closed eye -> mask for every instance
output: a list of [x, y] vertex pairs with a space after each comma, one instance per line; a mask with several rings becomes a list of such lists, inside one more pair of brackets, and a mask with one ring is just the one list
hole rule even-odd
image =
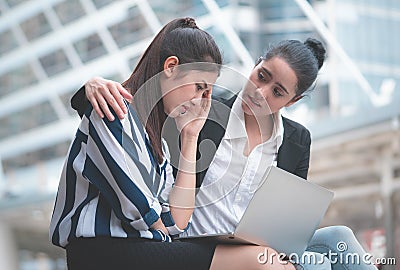
[[203, 98], [207, 97], [210, 91], [211, 90], [205, 90], [202, 95]]
[[196, 89], [197, 91], [201, 91], [205, 89], [204, 88], [201, 84], [197, 83], [194, 85], [196, 85]]

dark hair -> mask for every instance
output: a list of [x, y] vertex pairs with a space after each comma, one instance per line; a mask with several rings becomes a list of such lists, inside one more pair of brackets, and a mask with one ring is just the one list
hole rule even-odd
[[[163, 155], [161, 137], [162, 128], [166, 117], [162, 100], [160, 86], [158, 80], [149, 80], [162, 71], [165, 60], [171, 56], [177, 56], [180, 64], [199, 62], [208, 62], [218, 64], [222, 64], [222, 57], [219, 49], [211, 35], [197, 27], [195, 20], [192, 18], [179, 18], [171, 21], [165, 25], [155, 37], [142, 56], [133, 72], [128, 79], [122, 85], [134, 96], [133, 101], [133, 105], [142, 123], [145, 127], [150, 140], [153, 147], [153, 151], [159, 163], [163, 161]], [[218, 73], [220, 69], [215, 68]], [[139, 90], [142, 86], [144, 89]]]
[[303, 43], [297, 40], [284, 40], [275, 45], [270, 47], [265, 54], [260, 60], [269, 60], [275, 57], [278, 57], [284, 60], [295, 72], [297, 80], [296, 96], [300, 96], [311, 87], [316, 79], [319, 70], [324, 63], [326, 50], [321, 42], [313, 38], [309, 38]]

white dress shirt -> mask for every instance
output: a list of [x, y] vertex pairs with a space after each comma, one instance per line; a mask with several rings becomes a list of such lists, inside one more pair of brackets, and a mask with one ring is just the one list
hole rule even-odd
[[191, 225], [185, 235], [192, 235], [233, 232], [247, 207], [250, 200], [257, 189], [267, 169], [271, 165], [276, 166], [278, 150], [282, 143], [283, 137], [283, 126], [281, 117], [279, 112], [273, 115], [274, 125], [272, 135], [268, 140], [263, 143], [258, 145], [247, 156], [243, 153], [247, 143], [247, 135], [245, 127], [244, 114], [241, 104], [242, 101], [240, 93], [232, 107], [225, 134], [217, 150], [213, 160], [206, 174], [199, 192], [196, 198], [196, 208], [193, 213]]

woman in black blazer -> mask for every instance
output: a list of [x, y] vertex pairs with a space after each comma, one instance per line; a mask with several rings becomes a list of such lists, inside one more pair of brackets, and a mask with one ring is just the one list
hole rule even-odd
[[[325, 58], [325, 50], [322, 44], [314, 39], [309, 39], [303, 43], [293, 40], [286, 40], [269, 49], [265, 55], [259, 59], [250, 76], [249, 81], [254, 87], [245, 86], [242, 92], [242, 109], [246, 115], [255, 115], [262, 99], [267, 102], [271, 114], [278, 112], [281, 108], [290, 106], [302, 98], [307, 90], [311, 89]], [[282, 116], [283, 134], [283, 139], [278, 150], [276, 158], [277, 166], [306, 180], [309, 167], [311, 137], [309, 132], [303, 125]], [[121, 105], [122, 96], [127, 99], [133, 98], [118, 84], [101, 78], [95, 78], [88, 81], [71, 100], [72, 107], [82, 114], [88, 103], [87, 96], [96, 111], [102, 116], [106, 115], [111, 121], [114, 117], [108, 106], [109, 103], [117, 117], [123, 118], [124, 111]], [[207, 147], [207, 158], [201, 157], [199, 152], [197, 165], [198, 169], [197, 178], [197, 187], [201, 186], [215, 153], [224, 137], [226, 128], [230, 117], [230, 112], [237, 98], [237, 94], [228, 100], [214, 99], [211, 108], [209, 116], [199, 136], [199, 143], [203, 141], [212, 141], [215, 147]], [[362, 256], [365, 252], [349, 228], [342, 226], [334, 226], [317, 230], [309, 245], [308, 250], [322, 254], [329, 254], [338, 252], [339, 243], [345, 242], [347, 250], [339, 250], [344, 253], [358, 254]], [[324, 260], [324, 266], [319, 265], [320, 269], [372, 269], [376, 269], [373, 265], [363, 262], [356, 264], [340, 261], [330, 265], [330, 261]], [[284, 61], [284, 67], [289, 67], [286, 73], [295, 73], [294, 82], [287, 78], [291, 75], [275, 73], [285, 73], [275, 67], [281, 67], [279, 61]], [[265, 68], [264, 63], [272, 64], [273, 74]], [[284, 80], [277, 80], [276, 75]], [[288, 92], [288, 85], [293, 88]], [[255, 148], [254, 143], [250, 150]], [[200, 146], [198, 151], [203, 151]]]

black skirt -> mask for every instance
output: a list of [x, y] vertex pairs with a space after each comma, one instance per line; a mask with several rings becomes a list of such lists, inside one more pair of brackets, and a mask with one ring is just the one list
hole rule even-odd
[[215, 243], [192, 242], [187, 241], [183, 242], [160, 242], [152, 240], [143, 239], [121, 238], [97, 237], [93, 238], [78, 238], [73, 240], [67, 247], [67, 264], [69, 270], [78, 270], [83, 269], [87, 270], [94, 269], [98, 270], [103, 269], [109, 269], [113, 270], [122, 269], [136, 270], [167, 269], [177, 269], [204, 270], [209, 269], [212, 260], [216, 245]]

